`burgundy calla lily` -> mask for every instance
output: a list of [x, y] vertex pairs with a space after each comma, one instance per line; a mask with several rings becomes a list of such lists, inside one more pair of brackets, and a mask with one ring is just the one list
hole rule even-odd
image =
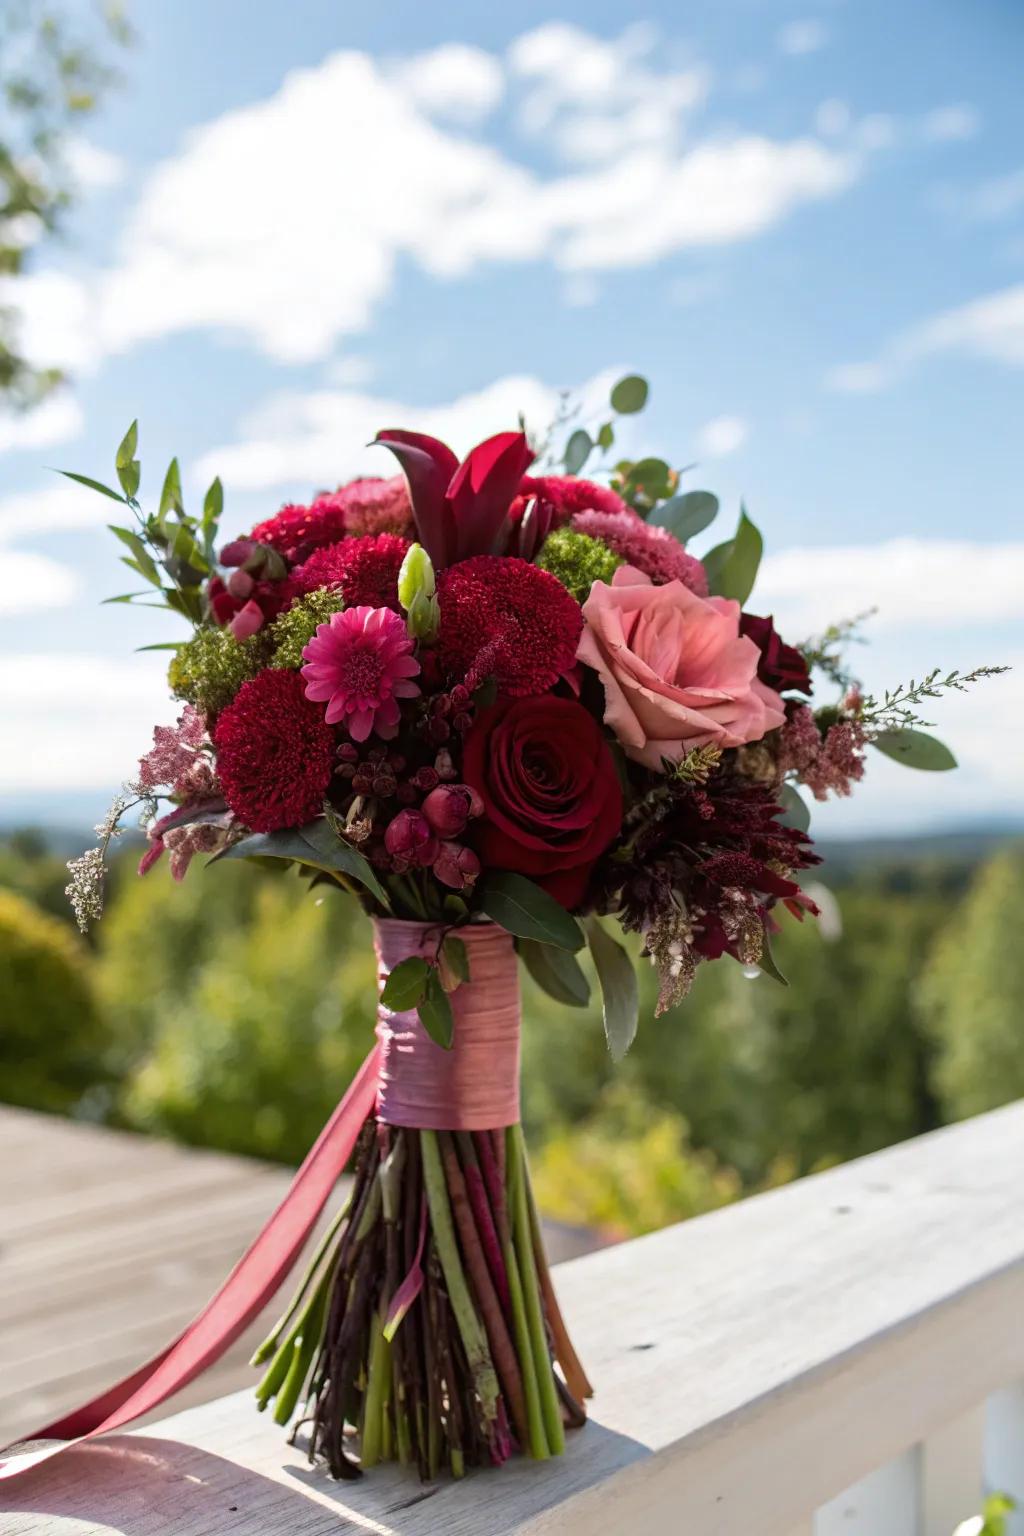
[[450, 448], [428, 435], [396, 429], [384, 429], [375, 440], [392, 450], [406, 475], [419, 539], [438, 569], [479, 554], [503, 554], [508, 537], [508, 514], [522, 477], [534, 457], [523, 432], [503, 432], [480, 443], [460, 465]]

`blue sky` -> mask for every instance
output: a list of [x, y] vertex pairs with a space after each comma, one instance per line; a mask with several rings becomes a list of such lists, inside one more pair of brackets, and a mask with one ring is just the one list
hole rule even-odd
[[964, 765], [958, 776], [913, 775], [875, 757], [861, 795], [817, 818], [830, 834], [917, 829], [1018, 814], [1022, 768], [1022, 384], [1024, 380], [1024, 111], [1018, 86], [1024, 15], [1010, 0], [790, 4], [743, 0], [635, 9], [607, 4], [355, 8], [293, 0], [288, 6], [149, 4], [132, 7], [139, 35], [121, 89], [71, 154], [81, 185], [81, 205], [62, 242], [43, 246], [12, 297], [25, 311], [25, 341], [42, 362], [66, 363], [74, 384], [31, 418], [0, 418], [0, 734], [0, 819], [31, 813], [65, 821], [100, 810], [158, 721], [171, 718], [157, 659], [132, 649], [177, 633], [160, 613], [98, 607], [100, 597], [125, 588], [102, 502], [59, 482], [47, 465], [105, 474], [123, 428], [140, 417], [144, 496], [175, 451], [194, 495], [215, 471], [225, 480], [228, 532], [361, 469], [389, 470], [361, 447], [379, 424], [425, 426], [460, 446], [512, 423], [520, 406], [542, 428], [560, 386], [596, 400], [608, 375], [636, 368], [652, 379], [652, 404], [624, 445], [699, 465], [690, 482], [716, 490], [731, 521], [742, 494], [769, 546], [758, 603], [793, 639], [876, 602], [881, 610], [860, 668], [873, 687], [942, 666], [1017, 660], [1019, 670], [933, 713]]

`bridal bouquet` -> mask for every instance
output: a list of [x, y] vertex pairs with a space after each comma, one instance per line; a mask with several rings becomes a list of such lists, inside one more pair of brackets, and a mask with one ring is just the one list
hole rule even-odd
[[[198, 516], [185, 513], [176, 463], [154, 511], [142, 511], [134, 425], [117, 451], [118, 490], [87, 481], [133, 515], [113, 531], [147, 590], [112, 600], [164, 602], [191, 623], [191, 636], [168, 647], [178, 723], [159, 727], [134, 783], [114, 806], [100, 846], [72, 864], [70, 894], [82, 925], [100, 914], [104, 849], [127, 808], [141, 800], [148, 839], [141, 872], [165, 858], [179, 880], [194, 858], [285, 860], [312, 886], [341, 887], [375, 918], [380, 987], [378, 1045], [298, 1179], [308, 1192], [299, 1222], [259, 1238], [260, 1277], [197, 1322], [204, 1340], [158, 1381], [163, 1393], [203, 1366], [282, 1278], [346, 1159], [353, 1154], [352, 1190], [315, 1254], [294, 1301], [260, 1352], [259, 1402], [285, 1424], [300, 1410], [312, 1453], [342, 1478], [390, 1457], [417, 1467], [424, 1478], [521, 1453], [541, 1459], [562, 1451], [565, 1427], [582, 1424], [589, 1384], [568, 1337], [548, 1271], [519, 1122], [519, 960], [558, 1003], [586, 1006], [591, 984], [577, 956], [588, 947], [613, 1055], [625, 1053], [637, 1027], [636, 959], [657, 967], [660, 1012], [682, 1001], [699, 965], [725, 958], [784, 982], [770, 944], [780, 924], [816, 915], [800, 876], [819, 861], [808, 834], [807, 796], [848, 795], [864, 774], [868, 747], [923, 770], [955, 766], [946, 747], [919, 729], [918, 701], [995, 671], [930, 677], [873, 699], [843, 669], [844, 626], [796, 647], [750, 604], [763, 541], [745, 512], [733, 533], [699, 558], [688, 547], [714, 520], [719, 504], [658, 459], [612, 460], [616, 418], [644, 405], [646, 383], [633, 375], [615, 386], [609, 421], [570, 433], [556, 474], [539, 465], [523, 431], [504, 431], [460, 461], [437, 439], [391, 428], [376, 439], [399, 463], [394, 478], [361, 479], [279, 511], [229, 543], [220, 543], [221, 488], [215, 481]], [[46, 1433], [90, 1433], [152, 1404], [133, 1387]]]

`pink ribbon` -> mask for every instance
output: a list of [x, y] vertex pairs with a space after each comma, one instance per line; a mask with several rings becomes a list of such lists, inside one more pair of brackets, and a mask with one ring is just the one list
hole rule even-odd
[[37, 1447], [19, 1441], [0, 1462], [0, 1480], [17, 1476], [74, 1445], [122, 1427], [159, 1406], [217, 1360], [267, 1304], [291, 1270], [353, 1149], [364, 1121], [373, 1108], [379, 1067], [379, 1047], [373, 1048], [299, 1170], [287, 1194], [215, 1296], [178, 1338], [149, 1362], [93, 1400], [34, 1433], [28, 1440], [51, 1442]]
[[[380, 1056], [377, 1114], [382, 1121], [395, 1126], [443, 1130], [489, 1130], [519, 1123], [520, 1011], [518, 963], [511, 935], [491, 923], [460, 927], [454, 936], [465, 945], [470, 975], [450, 996], [454, 1019], [453, 1045], [447, 1050], [435, 1043], [426, 1032], [415, 1010], [396, 1012], [380, 1007], [377, 1028]], [[442, 926], [381, 919], [375, 924], [380, 986], [401, 961], [416, 955], [434, 961], [445, 930]]]

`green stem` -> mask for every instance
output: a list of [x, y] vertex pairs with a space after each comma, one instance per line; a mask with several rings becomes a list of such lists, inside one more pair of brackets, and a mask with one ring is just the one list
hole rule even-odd
[[564, 1429], [548, 1344], [540, 1298], [533, 1248], [526, 1185], [525, 1146], [521, 1125], [508, 1127], [506, 1135], [508, 1173], [507, 1180], [513, 1232], [532, 1355], [536, 1366], [537, 1382], [548, 1447], [552, 1454], [562, 1454], [565, 1448]]
[[262, 1364], [274, 1354], [280, 1336], [298, 1311], [301, 1302], [319, 1266], [328, 1250], [351, 1206], [351, 1191], [320, 1241], [288, 1307], [265, 1340], [259, 1346], [251, 1358], [250, 1365], [255, 1367]]
[[490, 1422], [496, 1417], [499, 1386], [484, 1330], [475, 1308], [465, 1277], [455, 1237], [452, 1215], [437, 1136], [433, 1129], [420, 1131], [424, 1179], [433, 1234], [450, 1301], [465, 1351], [470, 1372], [486, 1418]]
[[[502, 1238], [503, 1253], [509, 1286], [516, 1349], [523, 1381], [529, 1442], [522, 1450], [535, 1459], [549, 1459], [550, 1453], [547, 1438], [520, 1274], [512, 1239], [510, 1222], [504, 1222]], [[506, 1206], [510, 1216], [513, 1211], [511, 1186], [514, 1173], [514, 1160], [505, 1159], [508, 1166], [505, 1196]]]
[[391, 1351], [383, 1333], [383, 1324], [379, 1313], [375, 1311], [372, 1316], [368, 1376], [364, 1401], [360, 1454], [361, 1465], [366, 1468], [376, 1465], [381, 1458], [384, 1448], [384, 1420], [386, 1409], [387, 1387], [391, 1372]]

